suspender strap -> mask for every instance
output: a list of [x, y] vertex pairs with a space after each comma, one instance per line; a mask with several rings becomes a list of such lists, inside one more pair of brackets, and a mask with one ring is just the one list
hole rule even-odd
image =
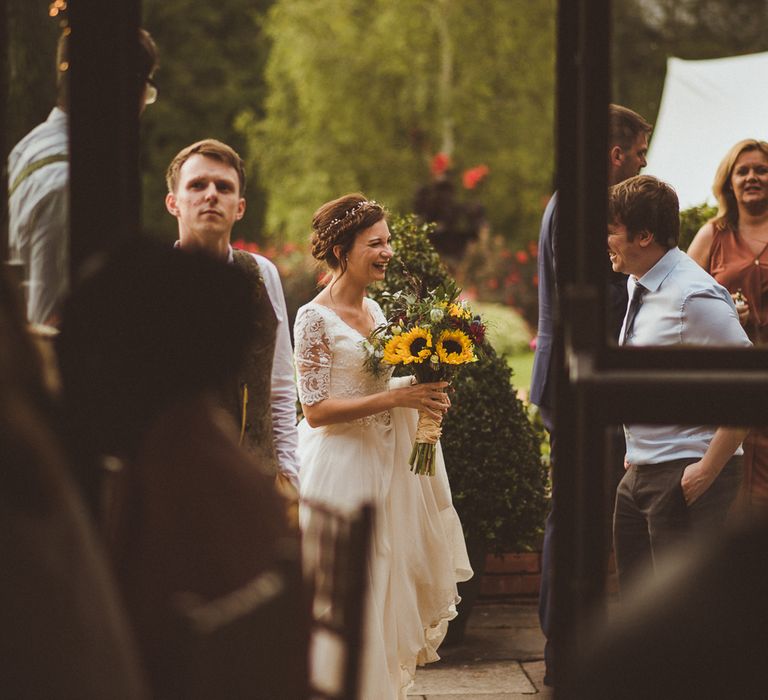
[[9, 190], [8, 198], [10, 198], [24, 181], [36, 171], [50, 164], [60, 162], [64, 162], [68, 161], [68, 154], [53, 154], [30, 163], [18, 174]]

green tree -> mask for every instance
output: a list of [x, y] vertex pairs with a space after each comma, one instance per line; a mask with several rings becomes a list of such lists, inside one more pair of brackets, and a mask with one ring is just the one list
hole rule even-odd
[[[263, 17], [274, 0], [221, 0], [215, 4], [192, 2], [188, 0], [143, 0], [143, 23], [153, 36], [159, 48], [160, 67], [156, 75], [159, 91], [158, 101], [147, 109], [142, 120], [143, 226], [148, 233], [170, 239], [176, 236], [177, 224], [163, 206], [166, 190], [164, 175], [170, 160], [183, 147], [203, 138], [213, 137], [226, 142], [245, 156], [246, 141], [233, 125], [237, 113], [245, 108], [257, 115], [262, 114], [265, 92], [263, 73], [269, 46], [262, 28]], [[259, 187], [259, 164], [252, 159], [248, 165], [248, 206], [245, 217], [238, 225], [236, 236], [251, 240], [259, 240], [264, 214], [264, 191]]]
[[659, 108], [666, 69], [666, 60], [670, 56], [691, 60], [715, 58], [768, 51], [768, 2], [764, 0], [615, 0], [613, 4], [613, 31], [612, 50], [613, 72], [613, 97], [615, 101], [638, 110], [648, 119], [655, 120]]
[[45, 120], [56, 101], [56, 73], [55, 66], [56, 46], [59, 34], [59, 20], [49, 17], [49, 2], [45, 0], [7, 0], [2, 11], [6, 12], [8, 32], [8, 104], [6, 108], [6, 128], [5, 143], [9, 150], [33, 127]]
[[303, 238], [312, 212], [320, 203], [347, 191], [362, 190], [400, 211], [410, 211], [415, 190], [429, 178], [429, 159], [437, 151], [447, 151], [460, 169], [485, 162], [492, 172], [483, 190], [491, 223], [511, 238], [535, 238], [542, 198], [549, 192], [552, 180], [554, 73], [554, 0], [531, 3], [521, 0], [457, 0], [277, 0], [269, 14], [267, 30], [273, 42], [265, 76], [269, 87], [265, 118], [245, 109], [237, 123], [249, 139], [249, 156], [262, 164], [268, 199], [267, 226], [272, 234]]

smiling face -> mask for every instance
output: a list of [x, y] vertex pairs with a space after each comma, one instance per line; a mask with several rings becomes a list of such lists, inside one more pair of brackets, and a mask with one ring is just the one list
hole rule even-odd
[[740, 154], [735, 162], [730, 179], [730, 185], [732, 189], [738, 206], [748, 208], [761, 207], [768, 207], [768, 156], [759, 149], [745, 150]]
[[381, 219], [370, 227], [358, 233], [352, 246], [347, 255], [345, 274], [349, 275], [361, 284], [365, 286], [374, 282], [384, 280], [387, 266], [393, 255], [391, 244], [391, 237], [386, 220]]
[[617, 221], [608, 224], [607, 244], [609, 256], [613, 271], [640, 277], [646, 270], [643, 264], [644, 248], [641, 235], [636, 235], [630, 241], [626, 226]]
[[167, 210], [179, 220], [179, 238], [182, 246], [209, 248], [213, 246], [228, 246], [232, 228], [237, 220], [241, 219], [245, 211], [245, 200], [240, 196], [238, 175], [235, 169], [222, 161], [200, 154], [194, 154], [185, 161], [179, 171], [178, 183], [175, 190], [166, 196]]

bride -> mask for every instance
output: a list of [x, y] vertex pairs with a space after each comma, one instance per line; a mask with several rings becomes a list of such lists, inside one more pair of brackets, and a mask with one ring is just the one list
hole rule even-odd
[[[440, 446], [435, 477], [411, 474], [408, 461], [415, 433], [418, 408], [440, 416], [450, 405], [444, 382], [416, 384], [409, 378], [389, 379], [389, 372], [377, 377], [365, 370], [363, 340], [386, 319], [377, 303], [364, 295], [368, 284], [384, 279], [387, 265], [393, 256], [384, 208], [360, 194], [350, 194], [322, 205], [313, 216], [312, 255], [329, 266], [332, 280], [312, 301], [299, 309], [295, 324], [295, 350], [300, 400], [305, 418], [298, 427], [302, 497], [346, 510], [371, 501], [376, 507], [365, 619], [361, 687], [363, 700], [397, 700], [404, 697], [414, 677], [416, 665], [438, 660], [437, 651], [459, 599], [455, 584], [472, 576], [458, 516], [454, 510]], [[302, 512], [302, 528], [312, 528], [311, 513]], [[324, 659], [315, 657], [312, 665], [322, 665]]]

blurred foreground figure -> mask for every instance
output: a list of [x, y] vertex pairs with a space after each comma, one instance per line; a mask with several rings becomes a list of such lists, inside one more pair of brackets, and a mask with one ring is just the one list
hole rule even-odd
[[[30, 132], [14, 147], [8, 158], [9, 241], [12, 259], [24, 265], [24, 282], [28, 320], [32, 323], [59, 326], [62, 301], [69, 288], [69, 146], [68, 34], [63, 34], [59, 40], [56, 59], [57, 103], [45, 121]], [[143, 113], [145, 106], [155, 101], [157, 93], [152, 77], [158, 66], [157, 48], [148, 32], [140, 28], [137, 45], [136, 99], [139, 114]]]
[[628, 593], [614, 619], [596, 634], [580, 641], [570, 684], [564, 689], [563, 698], [640, 700], [696, 698], [700, 700], [730, 698], [750, 699], [765, 698], [768, 685], [768, 667], [764, 661], [768, 643], [768, 557], [768, 522], [763, 520], [728, 535], [673, 551], [659, 563], [655, 576], [646, 579]]
[[[104, 492], [105, 530], [115, 569], [155, 692], [164, 697], [301, 698], [306, 630], [301, 597], [296, 592], [279, 625], [254, 630], [260, 619], [248, 617], [264, 604], [273, 604], [287, 588], [282, 573], [299, 580], [297, 541], [287, 528], [284, 504], [254, 456], [239, 448], [237, 431], [215, 397], [215, 389], [238, 372], [252, 337], [254, 308], [249, 280], [232, 267], [199, 253], [188, 253], [138, 241], [119, 252], [73, 294], [65, 311], [60, 343], [63, 386], [75, 453], [96, 470], [100, 460], [116, 470]], [[258, 675], [266, 664], [277, 686], [271, 687]], [[297, 562], [293, 570], [281, 568], [284, 561]]]
[[0, 473], [0, 602], [0, 686], [3, 698], [77, 698], [81, 700], [123, 699], [132, 700], [148, 698], [129, 626], [103, 551], [76, 488], [71, 481], [69, 467], [51, 419], [51, 401], [43, 385], [41, 359], [26, 331], [22, 302], [0, 270]]

